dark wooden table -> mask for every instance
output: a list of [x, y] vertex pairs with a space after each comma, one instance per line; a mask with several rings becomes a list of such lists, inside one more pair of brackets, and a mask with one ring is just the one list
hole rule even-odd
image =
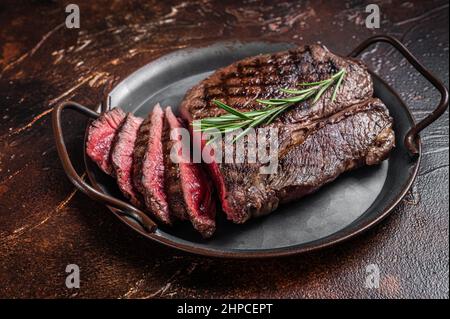
[[[367, 37], [376, 33], [386, 33], [400, 38], [423, 63], [448, 84], [449, 72], [449, 1], [303, 1], [292, 2], [270, 1], [185, 1], [78, 1], [81, 13], [81, 29], [67, 29], [65, 25], [65, 6], [72, 1], [33, 1], [1, 0], [0, 5], [0, 297], [109, 297], [113, 298], [256, 297], [296, 298], [397, 297], [449, 298], [449, 121], [448, 113], [422, 134], [424, 150], [419, 176], [407, 197], [384, 222], [356, 239], [319, 252], [286, 258], [263, 260], [223, 260], [194, 256], [160, 246], [138, 235], [122, 224], [105, 208], [76, 191], [64, 174], [55, 149], [50, 122], [52, 107], [67, 98], [94, 107], [116, 83], [141, 66], [164, 54], [180, 48], [203, 45], [226, 39], [290, 41], [300, 44], [320, 41], [336, 52], [345, 54]], [[417, 118], [423, 118], [437, 104], [438, 94], [394, 51], [380, 44], [362, 58], [398, 90]], [[68, 148], [82, 173], [82, 140], [87, 119], [74, 115], [64, 117]], [[365, 27], [365, 6], [371, 2], [379, 3], [382, 15], [381, 29], [371, 31]], [[65, 267], [72, 263], [79, 265], [81, 272], [81, 289], [67, 289]], [[375, 263], [380, 268], [381, 280], [379, 289], [365, 288], [366, 266]]]

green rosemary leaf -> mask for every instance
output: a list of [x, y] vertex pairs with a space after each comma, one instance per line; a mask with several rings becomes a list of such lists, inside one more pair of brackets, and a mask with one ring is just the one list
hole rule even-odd
[[307, 87], [299, 90], [293, 89], [288, 89], [280, 88], [280, 91], [293, 96], [275, 99], [258, 99], [255, 101], [267, 107], [261, 108], [263, 109], [246, 112], [239, 111], [217, 100], [212, 100], [216, 105], [229, 113], [221, 116], [205, 118], [193, 123], [194, 131], [199, 132], [210, 132], [217, 131], [223, 134], [229, 132], [239, 129], [244, 129], [233, 141], [234, 142], [246, 134], [252, 128], [262, 124], [270, 124], [281, 114], [294, 104], [303, 102], [313, 97], [312, 104], [316, 103], [331, 86], [335, 85], [332, 95], [331, 100], [334, 101], [344, 78], [346, 73], [346, 69], [342, 69], [327, 79], [321, 81], [306, 83], [300, 83], [299, 86]]
[[320, 98], [323, 94], [329, 87], [333, 82], [330, 82], [326, 84], [319, 89], [321, 90], [319, 90], [314, 98], [312, 103], [315, 104]]
[[341, 74], [338, 80], [333, 92], [331, 101], [333, 102], [335, 101], [338, 90], [342, 82], [346, 72], [345, 73], [345, 69], [343, 69], [338, 73], [342, 73]]
[[262, 123], [266, 118], [267, 116], [265, 115], [263, 116], [260, 117], [260, 118], [253, 122], [244, 130], [231, 142], [234, 143], [238, 140], [243, 136], [251, 129]]
[[242, 118], [247, 119], [249, 118], [243, 113], [227, 105], [222, 102], [217, 100], [216, 100], [211, 101], [216, 104], [218, 106], [230, 113]]
[[305, 87], [314, 86], [318, 86], [323, 85], [324, 81], [319, 81], [315, 82], [311, 82], [303, 83], [299, 83], [298, 86]]
[[296, 96], [289, 98], [284, 98], [278, 100], [285, 102], [283, 103], [295, 103], [303, 101], [313, 93], [315, 93], [312, 91], [310, 92], [308, 92], [302, 95]]
[[272, 123], [275, 118], [276, 118], [283, 112], [293, 104], [288, 104], [282, 107], [272, 114], [272, 115], [268, 120], [266, 124], [268, 124]]
[[280, 105], [285, 103], [285, 102], [278, 100], [263, 100], [257, 99], [256, 101], [261, 104], [270, 105]]
[[288, 89], [282, 88], [279, 90], [285, 93], [292, 94], [302, 94], [307, 93], [313, 91], [314, 91], [315, 88], [313, 87], [311, 87], [307, 89], [298, 90], [292, 89]]

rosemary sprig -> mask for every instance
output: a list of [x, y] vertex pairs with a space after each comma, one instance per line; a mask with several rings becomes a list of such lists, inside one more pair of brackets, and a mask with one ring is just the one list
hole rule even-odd
[[217, 100], [212, 100], [216, 105], [229, 113], [218, 117], [211, 117], [202, 119], [193, 123], [195, 132], [219, 132], [223, 134], [239, 129], [244, 129], [233, 141], [234, 142], [241, 138], [251, 129], [263, 124], [269, 124], [282, 113], [294, 104], [302, 102], [313, 97], [313, 104], [317, 102], [320, 98], [332, 85], [336, 84], [331, 99], [332, 103], [336, 98], [337, 93], [346, 73], [345, 68], [341, 70], [329, 78], [318, 82], [300, 83], [299, 86], [302, 89], [292, 89], [282, 88], [279, 90], [291, 96], [283, 98], [262, 100], [258, 99], [255, 101], [266, 106], [263, 109], [246, 112], [241, 112]]

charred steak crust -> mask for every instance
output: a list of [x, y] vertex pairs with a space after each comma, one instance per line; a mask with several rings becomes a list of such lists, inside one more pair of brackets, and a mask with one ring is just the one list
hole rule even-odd
[[299, 198], [316, 190], [321, 186], [333, 180], [342, 173], [362, 165], [373, 165], [381, 162], [393, 147], [395, 138], [392, 128], [392, 119], [383, 103], [379, 100], [373, 98], [373, 86], [369, 72], [362, 62], [334, 55], [321, 45], [310, 45], [283, 52], [247, 58], [220, 69], [188, 91], [181, 105], [181, 113], [184, 119], [188, 121], [224, 114], [226, 112], [211, 102], [214, 98], [245, 112], [263, 107], [254, 100], [285, 97], [279, 88], [294, 87], [303, 82], [314, 82], [328, 78], [345, 67], [346, 75], [340, 87], [335, 102], [331, 101], [332, 90], [327, 90], [315, 104], [308, 100], [293, 106], [270, 125], [279, 129], [278, 170], [276, 174], [264, 175], [259, 173], [260, 163], [229, 164], [212, 162], [208, 167], [220, 196], [223, 210], [229, 219], [237, 223], [243, 223], [251, 217], [266, 214], [276, 209], [279, 204]]
[[152, 111], [140, 126], [135, 143], [133, 155], [133, 182], [136, 189], [140, 192], [144, 199], [145, 205], [150, 212], [158, 219], [165, 224], [173, 224], [169, 212], [169, 208], [164, 187], [164, 160], [162, 138], [164, 123], [164, 114], [159, 104], [157, 104]]
[[130, 113], [128, 113], [122, 125], [116, 135], [111, 152], [111, 161], [115, 174], [118, 186], [126, 198], [128, 198], [132, 204], [138, 207], [143, 207], [143, 199], [139, 192], [134, 187], [132, 179], [133, 153], [138, 130], [144, 119], [135, 116]]
[[309, 45], [287, 51], [250, 57], [219, 69], [210, 76], [189, 90], [181, 104], [181, 114], [183, 118], [189, 121], [206, 117], [218, 116], [227, 112], [213, 105], [212, 100], [217, 99], [239, 110], [246, 111], [264, 108], [261, 104], [257, 103], [255, 99], [278, 98], [286, 96], [279, 88], [296, 88], [299, 83], [320, 81], [328, 78], [343, 68], [346, 68], [346, 75], [334, 103], [329, 103], [332, 90], [328, 90], [314, 105], [308, 100], [285, 112], [277, 121], [285, 123], [292, 123], [312, 120], [330, 115], [348, 106], [362, 102], [373, 96], [373, 86], [370, 75], [365, 65], [359, 61], [340, 57], [328, 51], [324, 46], [316, 45]]
[[97, 119], [92, 122], [88, 130], [87, 142], [86, 145], [86, 153], [98, 166], [101, 170], [107, 174], [112, 175], [114, 174], [110, 159], [110, 151], [117, 131], [124, 121], [126, 114], [119, 108], [115, 108], [103, 114]]
[[228, 218], [237, 223], [243, 223], [253, 216], [263, 215], [271, 212], [277, 208], [280, 203], [285, 203], [302, 197], [315, 191], [327, 183], [331, 182], [342, 173], [364, 165], [374, 165], [379, 163], [387, 157], [395, 142], [395, 137], [392, 128], [392, 121], [385, 107], [380, 100], [374, 99], [359, 105], [346, 112], [342, 112], [324, 122], [300, 128], [304, 131], [304, 137], [295, 144], [288, 144], [287, 148], [279, 150], [278, 169], [276, 174], [264, 175], [259, 173], [260, 164], [222, 164], [218, 166], [226, 189], [226, 205]]
[[[184, 128], [181, 121], [175, 117], [170, 107], [165, 110], [168, 128], [173, 135], [168, 139], [172, 140], [168, 144], [166, 164], [166, 168], [171, 167], [172, 175], [166, 185], [168, 197], [171, 204], [172, 212], [179, 209], [177, 215], [182, 214], [183, 219], [188, 217], [194, 227], [203, 237], [207, 238], [211, 237], [214, 232], [216, 227], [215, 220], [215, 203], [212, 191], [213, 186], [199, 163], [193, 163], [187, 152], [183, 154], [181, 151], [182, 146], [186, 147], [190, 150], [190, 145], [182, 145], [182, 141], [180, 138], [180, 129]], [[172, 159], [176, 159], [176, 163], [172, 162]]]

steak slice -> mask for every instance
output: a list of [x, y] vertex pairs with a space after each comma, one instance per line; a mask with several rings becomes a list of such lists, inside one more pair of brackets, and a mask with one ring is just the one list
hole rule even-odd
[[103, 114], [97, 119], [92, 122], [88, 130], [88, 134], [86, 146], [86, 153], [98, 166], [102, 171], [110, 175], [114, 174], [110, 159], [110, 153], [114, 138], [117, 131], [124, 121], [126, 114], [119, 108], [115, 108]]
[[158, 103], [142, 124], [139, 129], [135, 143], [133, 155], [133, 182], [135, 187], [142, 195], [147, 208], [157, 219], [166, 224], [173, 224], [169, 214], [169, 209], [166, 195], [164, 187], [164, 160], [162, 139], [164, 124], [164, 112]]
[[[180, 220], [187, 220], [189, 217], [186, 208], [186, 204], [184, 200], [181, 177], [180, 176], [180, 165], [178, 159], [176, 162], [172, 161], [171, 156], [173, 156], [179, 159], [179, 154], [171, 151], [175, 151], [175, 147], [180, 146], [178, 139], [172, 138], [171, 135], [176, 136], [179, 124], [177, 119], [173, 120], [172, 116], [174, 117], [169, 106], [165, 111], [165, 125], [163, 139], [163, 144], [165, 151], [164, 155], [165, 175], [165, 189], [167, 196], [171, 215]], [[171, 116], [169, 122], [169, 114]]]
[[[184, 128], [180, 120], [175, 117], [170, 107], [165, 110], [167, 122], [171, 133], [171, 140], [168, 144], [167, 162], [166, 169], [169, 180], [166, 185], [170, 208], [183, 218], [188, 217], [194, 227], [203, 237], [207, 238], [211, 237], [215, 230], [215, 203], [212, 192], [213, 186], [204, 172], [200, 164], [193, 163], [187, 154], [190, 153], [190, 145], [183, 145], [181, 137], [182, 132], [179, 130]], [[184, 146], [189, 152], [183, 153], [182, 149]]]
[[[334, 55], [321, 45], [310, 45], [283, 52], [247, 58], [220, 69], [191, 89], [186, 95], [181, 105], [181, 113], [184, 119], [191, 121], [207, 117], [219, 116], [227, 112], [217, 107], [211, 100], [217, 99], [241, 111], [249, 111], [265, 107], [254, 100], [287, 97], [279, 88], [296, 88], [299, 83], [320, 81], [329, 78], [344, 67], [347, 72], [340, 86], [335, 101], [331, 101], [332, 89], [326, 91], [314, 105], [311, 99], [294, 105], [265, 128], [278, 129], [277, 172], [272, 174], [260, 174], [260, 168], [264, 165], [258, 161], [254, 163], [228, 163], [211, 161], [208, 167], [220, 196], [223, 210], [229, 219], [237, 223], [243, 223], [251, 217], [266, 214], [276, 209], [279, 204], [299, 198], [316, 190], [342, 173], [360, 166], [377, 164], [387, 157], [394, 144], [395, 137], [392, 128], [392, 120], [384, 104], [379, 100], [373, 98], [373, 85], [370, 74], [362, 62]], [[245, 152], [248, 154], [257, 152], [245, 144]], [[236, 147], [222, 143], [222, 154], [225, 154], [225, 147]]]
[[118, 185], [125, 197], [129, 199], [132, 204], [138, 207], [141, 207], [143, 203], [141, 195], [138, 193], [133, 185], [132, 178], [133, 154], [135, 142], [139, 128], [143, 121], [143, 119], [135, 116], [130, 113], [128, 113], [116, 136], [111, 152], [111, 162], [114, 170]]

